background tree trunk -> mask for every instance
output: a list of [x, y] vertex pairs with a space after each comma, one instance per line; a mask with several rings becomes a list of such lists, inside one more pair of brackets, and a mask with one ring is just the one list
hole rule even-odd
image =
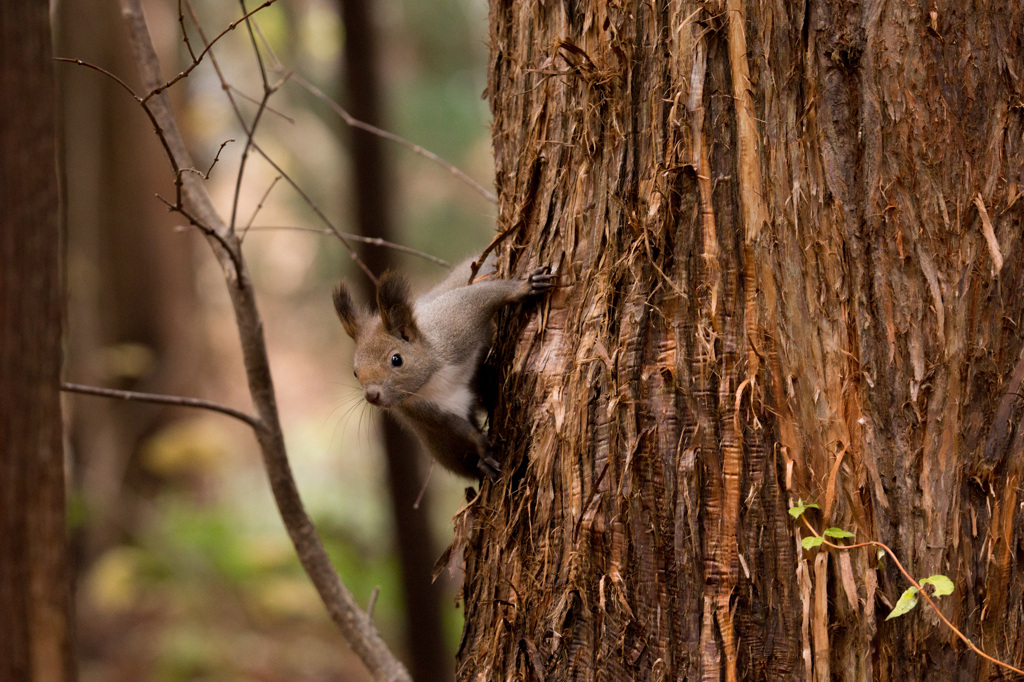
[[[193, 233], [174, 230], [182, 221], [153, 197], [174, 195], [174, 187], [160, 143], [138, 106], [116, 83], [98, 73], [61, 63], [67, 192], [69, 297], [68, 304], [68, 380], [93, 385], [179, 395], [199, 395], [201, 333], [197, 330], [192, 258]], [[80, 494], [89, 518], [80, 539], [79, 569], [84, 570], [123, 536], [133, 532], [141, 517], [137, 504], [159, 484], [139, 466], [140, 445], [162, 427], [189, 414], [183, 410], [141, 403], [75, 398], [71, 401], [69, 437], [76, 493]], [[136, 88], [135, 62], [123, 37], [123, 21], [116, 4], [66, 0], [58, 4], [56, 36], [59, 56], [79, 58], [121, 75]], [[173, 51], [165, 62], [174, 65]]]
[[0, 615], [0, 680], [61, 682], [73, 679], [71, 608], [65, 521], [64, 468], [59, 392], [62, 301], [59, 262], [58, 200], [55, 143], [55, 94], [48, 8], [46, 3], [17, 0], [0, 5], [0, 168]]
[[988, 653], [1020, 665], [1024, 658], [1024, 513], [1020, 501], [1024, 430], [1020, 430], [1024, 275], [1020, 244], [1024, 150], [1022, 10], [1019, 4], [797, 2], [519, 3], [492, 0], [489, 86], [505, 266], [520, 274], [541, 263], [557, 264], [565, 287], [536, 315], [509, 318], [499, 365], [505, 368], [491, 436], [505, 454], [505, 474], [458, 517], [455, 551], [464, 551], [466, 623], [459, 659], [459, 679], [621, 679], [986, 680], [1001, 673], [962, 646], [924, 607], [896, 621], [882, 620], [907, 584], [889, 561], [879, 568], [873, 548], [841, 553], [800, 550], [801, 528], [786, 513], [798, 498], [821, 504], [810, 521], [889, 543], [915, 577], [947, 573], [957, 591], [939, 603], [947, 616]]
[[[384, 416], [382, 424], [384, 450], [387, 461], [388, 483], [395, 528], [395, 543], [400, 562], [405, 610], [404, 640], [410, 672], [414, 680], [444, 680], [452, 677], [451, 653], [446, 650], [441, 613], [443, 584], [432, 583], [431, 574], [438, 549], [429, 523], [431, 500], [425, 492], [419, 509], [412, 508], [424, 483], [417, 443], [413, 437], [392, 420]], [[377, 53], [377, 32], [372, 15], [372, 4], [366, 0], [339, 0], [344, 26], [345, 65], [343, 89], [347, 94], [347, 108], [356, 119], [377, 126], [383, 126], [381, 87]], [[355, 201], [355, 222], [361, 235], [395, 241], [392, 202], [386, 198], [394, 195], [391, 166], [382, 139], [365, 131], [349, 128], [352, 194]], [[371, 271], [379, 275], [394, 265], [391, 250], [371, 246], [360, 254]], [[377, 295], [364, 276], [358, 280], [365, 285], [364, 300], [370, 300]]]

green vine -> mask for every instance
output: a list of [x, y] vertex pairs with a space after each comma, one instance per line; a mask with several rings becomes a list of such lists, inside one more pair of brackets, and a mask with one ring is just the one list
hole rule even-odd
[[[839, 541], [856, 537], [853, 533], [841, 528], [831, 527], [819, 533], [808, 521], [805, 515], [808, 510], [815, 509], [820, 510], [820, 506], [813, 503], [804, 503], [801, 498], [797, 504], [789, 508], [788, 512], [793, 518], [802, 522], [812, 535], [801, 539], [801, 545], [805, 551], [822, 546], [841, 551], [847, 551], [864, 547], [877, 547], [877, 557], [880, 567], [886, 555], [890, 556], [898, 569], [911, 584], [902, 594], [885, 620], [896, 618], [909, 612], [916, 607], [919, 597], [923, 597], [944, 624], [973, 651], [987, 660], [1023, 676], [1024, 671], [990, 656], [975, 645], [942, 614], [934, 600], [953, 593], [955, 587], [953, 581], [945, 575], [939, 574], [917, 580], [905, 569], [893, 551], [884, 543], [877, 541], [869, 541], [848, 545], [832, 543], [829, 538]], [[930, 593], [924, 590], [925, 584], [931, 588]]]

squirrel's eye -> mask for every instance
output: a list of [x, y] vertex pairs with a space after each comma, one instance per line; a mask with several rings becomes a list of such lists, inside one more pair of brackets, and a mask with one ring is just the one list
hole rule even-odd
[[396, 353], [392, 355], [390, 360], [392, 367], [396, 367], [396, 368], [401, 366], [403, 362], [401, 355]]
[[354, 377], [358, 379], [358, 374], [354, 369], [353, 372]]

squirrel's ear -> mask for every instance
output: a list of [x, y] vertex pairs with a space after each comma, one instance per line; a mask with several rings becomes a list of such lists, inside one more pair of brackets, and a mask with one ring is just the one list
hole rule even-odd
[[341, 281], [333, 292], [333, 300], [336, 311], [347, 334], [354, 340], [358, 337], [360, 330], [358, 315], [356, 311], [356, 307], [345, 283]]
[[391, 271], [387, 271], [381, 276], [377, 291], [377, 302], [382, 322], [386, 331], [390, 334], [408, 341], [416, 340], [419, 336], [419, 331], [414, 321], [408, 283], [405, 278]]

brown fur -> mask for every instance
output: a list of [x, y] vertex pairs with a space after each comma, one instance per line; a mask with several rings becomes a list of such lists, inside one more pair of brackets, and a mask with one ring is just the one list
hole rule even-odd
[[445, 467], [462, 476], [475, 477], [483, 473], [496, 478], [499, 465], [491, 456], [488, 440], [473, 419], [479, 401], [472, 384], [477, 367], [492, 337], [492, 317], [499, 308], [552, 288], [554, 277], [547, 268], [536, 269], [527, 280], [489, 280], [468, 285], [469, 261], [454, 270], [446, 280], [413, 303], [406, 279], [390, 271], [381, 276], [376, 297], [378, 313], [357, 308], [344, 284], [339, 285], [334, 294], [334, 306], [348, 335], [356, 341], [354, 369], [367, 401], [390, 411], [416, 434], [428, 451]]

